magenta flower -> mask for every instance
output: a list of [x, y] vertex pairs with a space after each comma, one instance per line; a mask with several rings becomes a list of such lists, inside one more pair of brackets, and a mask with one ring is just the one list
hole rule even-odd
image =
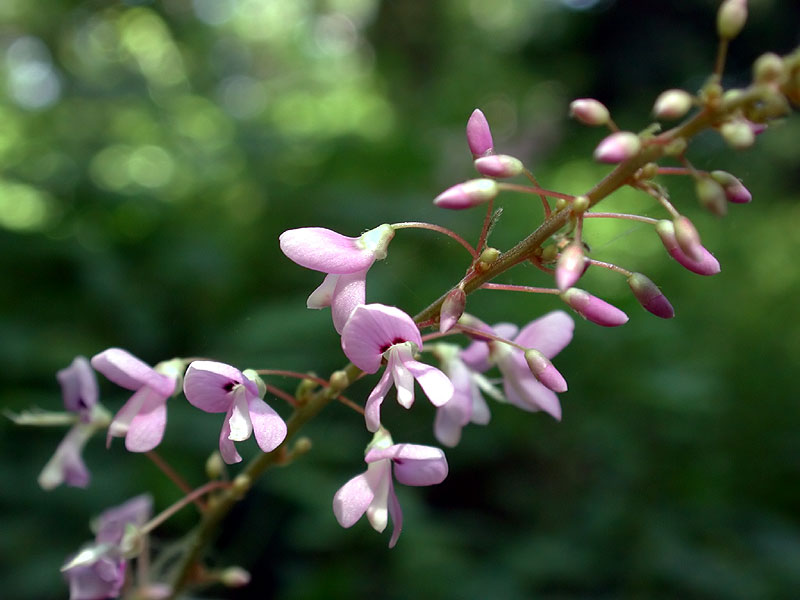
[[656, 225], [655, 229], [668, 252], [676, 261], [687, 269], [697, 274], [705, 276], [710, 276], [719, 273], [721, 269], [718, 260], [704, 247], [700, 245], [700, 259], [696, 260], [687, 255], [681, 248], [676, 237], [676, 231], [673, 222], [666, 220], [660, 220]]
[[152, 513], [152, 498], [148, 495], [140, 495], [117, 507], [107, 510], [99, 516], [95, 524], [96, 534], [94, 543], [88, 545], [75, 555], [69, 558], [62, 569], [70, 588], [70, 600], [99, 600], [118, 597], [125, 581], [127, 562], [125, 558], [131, 545], [126, 539], [127, 530], [132, 526], [135, 536], [135, 529], [144, 525]]
[[[538, 380], [531, 370], [524, 352], [518, 348], [498, 341], [490, 341], [489, 346], [490, 359], [497, 365], [503, 376], [504, 390], [507, 400], [512, 404], [524, 410], [533, 412], [543, 410], [558, 420], [561, 420], [561, 408], [556, 392], [562, 392], [568, 389], [562, 376], [553, 373], [554, 368], [545, 370], [546, 376]], [[571, 317], [563, 311], [553, 311], [531, 322], [518, 332], [516, 326], [506, 323], [497, 324], [493, 329], [498, 336], [514, 341], [517, 345], [535, 350], [548, 359], [552, 359], [571, 341], [574, 329], [574, 323]]]
[[625, 324], [628, 320], [627, 314], [623, 311], [599, 298], [596, 297], [582, 289], [571, 287], [561, 294], [560, 298], [583, 317], [592, 322], [605, 327], [613, 327]]
[[81, 455], [83, 448], [98, 427], [107, 425], [109, 416], [105, 410], [98, 403], [98, 391], [96, 379], [87, 359], [81, 356], [74, 359], [70, 366], [59, 371], [56, 376], [61, 386], [64, 405], [67, 411], [78, 415], [78, 422], [71, 428], [41, 472], [38, 478], [39, 485], [46, 490], [52, 489], [63, 483], [75, 487], [86, 487], [90, 480], [90, 474]]
[[126, 351], [118, 348], [110, 348], [94, 356], [90, 361], [93, 367], [117, 385], [135, 392], [114, 417], [108, 429], [107, 442], [109, 445], [112, 437], [125, 437], [125, 445], [128, 450], [134, 452], [146, 452], [156, 447], [162, 440], [166, 425], [166, 401], [175, 392], [182, 369], [181, 361], [160, 362], [154, 369]]
[[365, 407], [366, 426], [369, 431], [376, 432], [380, 426], [380, 407], [394, 380], [398, 403], [409, 409], [414, 401], [414, 378], [418, 381], [423, 390], [434, 406], [441, 406], [450, 400], [453, 394], [453, 385], [444, 373], [434, 367], [415, 360], [414, 355], [422, 346], [421, 335], [414, 321], [405, 313], [397, 308], [379, 304], [359, 305], [353, 312], [342, 333], [342, 347], [345, 354], [357, 367], [368, 373], [376, 373], [385, 357], [388, 367], [368, 398]]
[[470, 150], [474, 158], [491, 155], [493, 152], [493, 140], [489, 124], [484, 114], [481, 110], [476, 108], [471, 115], [466, 126], [466, 136]]
[[280, 445], [287, 435], [287, 429], [284, 421], [262, 398], [265, 393], [260, 377], [253, 371], [243, 373], [234, 367], [221, 363], [209, 361], [194, 361], [189, 365], [184, 380], [184, 392], [187, 399], [194, 406], [210, 413], [226, 412], [220, 435], [219, 442], [220, 453], [227, 464], [239, 463], [243, 459], [237, 451], [234, 442], [243, 441], [254, 435], [259, 446], [265, 452], [270, 452]]
[[388, 223], [363, 233], [359, 238], [347, 237], [328, 229], [313, 227], [288, 230], [280, 235], [280, 248], [289, 259], [302, 266], [328, 274], [323, 282], [307, 299], [308, 308], [318, 309], [330, 306], [335, 329], [340, 334], [354, 307], [365, 303], [365, 280], [367, 271], [375, 261], [386, 258], [388, 246], [394, 235], [394, 230]]
[[482, 425], [488, 424], [490, 417], [489, 409], [481, 393], [483, 392], [497, 400], [503, 400], [502, 394], [490, 384], [482, 374], [470, 368], [461, 358], [461, 348], [455, 344], [439, 343], [433, 347], [433, 354], [439, 359], [441, 367], [452, 383], [454, 388], [453, 396], [448, 402], [437, 408], [434, 429], [435, 438], [445, 446], [454, 447], [459, 443], [462, 429], [470, 422]]
[[396, 544], [402, 529], [402, 511], [395, 493], [392, 474], [400, 483], [413, 486], [426, 486], [441, 483], [448, 474], [448, 466], [444, 454], [439, 448], [410, 444], [394, 444], [388, 432], [381, 427], [368, 446], [364, 461], [368, 464], [367, 471], [349, 480], [334, 494], [333, 505], [334, 515], [341, 526], [347, 528], [355, 524], [365, 513], [373, 529], [383, 533], [390, 516], [393, 523], [393, 531], [389, 544], [390, 549]]

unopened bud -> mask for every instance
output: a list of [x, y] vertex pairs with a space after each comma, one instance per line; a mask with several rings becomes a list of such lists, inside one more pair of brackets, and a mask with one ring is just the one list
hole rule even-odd
[[608, 109], [602, 103], [595, 99], [589, 98], [575, 99], [570, 104], [570, 116], [575, 118], [582, 123], [587, 125], [594, 126], [604, 125], [608, 123], [610, 116]]
[[343, 390], [348, 387], [350, 383], [349, 378], [347, 374], [344, 370], [337, 370], [332, 373], [329, 379], [329, 384], [330, 388], [336, 391]]
[[485, 263], [487, 265], [494, 263], [500, 255], [500, 251], [497, 249], [492, 247], [488, 247], [484, 249], [479, 257], [479, 262]]
[[684, 254], [694, 260], [702, 260], [702, 246], [699, 233], [691, 221], [686, 216], [679, 216], [673, 223], [674, 236], [678, 246]]
[[664, 146], [664, 151], [665, 155], [670, 156], [679, 156], [683, 154], [687, 149], [688, 143], [685, 138], [679, 137], [672, 140]]
[[231, 490], [237, 498], [243, 498], [252, 485], [252, 478], [248, 475], [243, 473], [236, 476], [232, 482]]
[[783, 60], [780, 56], [774, 53], [768, 52], [760, 56], [754, 63], [753, 68], [754, 80], [758, 83], [774, 83], [779, 84], [785, 79], [786, 73]]
[[714, 170], [709, 175], [723, 187], [727, 200], [734, 203], [748, 203], [752, 201], [752, 196], [748, 189], [744, 186], [740, 180], [730, 173], [720, 170]]
[[538, 381], [551, 390], [558, 393], [566, 392], [568, 388], [566, 381], [548, 358], [538, 350], [534, 349], [528, 349], [525, 353], [525, 359], [531, 371]]
[[581, 214], [588, 210], [590, 203], [590, 201], [588, 197], [584, 195], [580, 195], [575, 197], [572, 202], [571, 206], [573, 214]]
[[606, 137], [597, 147], [594, 152], [594, 159], [599, 162], [612, 164], [621, 162], [635, 156], [641, 148], [641, 140], [637, 135], [631, 132], [616, 132]]
[[469, 119], [466, 128], [466, 134], [469, 147], [474, 158], [490, 155], [493, 151], [493, 141], [491, 131], [487, 120], [481, 109], [475, 109]]
[[701, 176], [695, 182], [695, 188], [698, 199], [703, 206], [713, 214], [720, 216], [724, 216], [727, 212], [727, 198], [723, 187], [711, 177]]
[[629, 318], [624, 312], [612, 305], [590, 294], [584, 290], [576, 288], [570, 288], [561, 294], [561, 298], [571, 307], [582, 316], [588, 320], [596, 324], [607, 327], [619, 326], [627, 322]]
[[222, 476], [225, 469], [225, 464], [219, 452], [220, 451], [215, 451], [207, 458], [205, 465], [205, 471], [208, 478], [212, 480], [217, 479]]
[[724, 122], [719, 128], [720, 134], [727, 144], [733, 148], [739, 150], [746, 149], [753, 145], [755, 138], [755, 131], [746, 120], [739, 119]]
[[235, 588], [242, 587], [250, 583], [251, 577], [250, 573], [241, 567], [228, 567], [220, 573], [219, 581], [225, 586]]
[[710, 276], [720, 272], [720, 267], [719, 263], [716, 259], [708, 250], [701, 246], [701, 258], [697, 260], [692, 259], [683, 252], [678, 244], [676, 237], [675, 228], [673, 222], [666, 220], [661, 220], [656, 224], [655, 229], [667, 251], [676, 261], [687, 269], [699, 275]]
[[628, 279], [628, 283], [634, 295], [645, 310], [661, 318], [668, 319], [674, 317], [674, 309], [662, 292], [651, 280], [641, 273], [632, 273]]
[[479, 173], [487, 177], [507, 178], [514, 177], [520, 174], [524, 171], [523, 163], [518, 159], [508, 155], [499, 154], [480, 157], [474, 161], [474, 166]]
[[447, 332], [458, 322], [464, 311], [466, 303], [466, 294], [462, 288], [456, 287], [447, 294], [442, 304], [440, 312], [440, 318], [439, 325], [441, 334]]
[[747, 0], [724, 0], [717, 13], [717, 30], [720, 38], [726, 40], [730, 40], [738, 36], [744, 26], [748, 16], [747, 5]]
[[307, 453], [312, 449], [313, 444], [311, 439], [307, 436], [299, 436], [292, 447], [292, 453], [293, 457], [297, 457]]
[[582, 245], [578, 242], [572, 242], [566, 249], [562, 251], [558, 259], [555, 270], [555, 279], [558, 289], [562, 292], [574, 285], [586, 270], [587, 264]]
[[455, 209], [464, 209], [473, 207], [489, 201], [497, 196], [499, 189], [496, 180], [483, 178], [484, 179], [476, 179], [461, 183], [449, 188], [443, 192], [434, 199], [434, 204], [442, 208]]
[[662, 92], [656, 99], [653, 110], [655, 117], [661, 119], [677, 119], [682, 117], [691, 109], [693, 102], [693, 97], [686, 91], [679, 89], [672, 89]]

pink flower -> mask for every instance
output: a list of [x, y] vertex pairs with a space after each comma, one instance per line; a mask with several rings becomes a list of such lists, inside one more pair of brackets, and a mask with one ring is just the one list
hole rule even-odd
[[333, 322], [337, 332], [341, 333], [346, 321], [355, 307], [365, 302], [365, 280], [367, 271], [375, 261], [386, 258], [388, 245], [394, 236], [394, 230], [388, 223], [363, 233], [359, 238], [347, 237], [327, 229], [315, 227], [287, 230], [279, 236], [280, 248], [289, 259], [304, 267], [328, 274], [323, 282], [308, 298], [307, 307], [316, 309], [331, 306]]
[[376, 373], [385, 357], [388, 367], [368, 398], [365, 407], [366, 426], [369, 431], [376, 432], [380, 426], [380, 407], [394, 380], [397, 391], [397, 400], [404, 408], [410, 408], [414, 401], [414, 379], [416, 379], [434, 406], [441, 406], [450, 400], [453, 394], [453, 385], [444, 373], [434, 367], [416, 361], [413, 354], [423, 346], [419, 330], [411, 317], [397, 308], [379, 304], [359, 305], [353, 312], [342, 333], [342, 347], [345, 354], [358, 368], [368, 373]]
[[141, 528], [150, 517], [152, 510], [152, 498], [148, 495], [140, 495], [117, 507], [107, 510], [98, 517], [95, 527], [96, 535], [94, 543], [85, 546], [75, 555], [69, 558], [61, 570], [69, 583], [70, 591], [70, 600], [99, 600], [118, 597], [125, 581], [127, 562], [125, 558], [130, 544], [125, 540], [128, 528]]
[[184, 392], [187, 399], [191, 404], [209, 413], [226, 412], [220, 435], [219, 442], [220, 453], [227, 464], [239, 463], [242, 459], [237, 451], [234, 442], [247, 440], [253, 433], [260, 448], [265, 452], [270, 452], [280, 445], [287, 435], [287, 429], [284, 421], [262, 398], [265, 392], [258, 384], [262, 384], [257, 374], [251, 371], [243, 373], [234, 367], [221, 363], [209, 361], [194, 361], [188, 367], [184, 381]]
[[[566, 383], [560, 375], [553, 374], [554, 367], [546, 370], [546, 376], [539, 380], [533, 374], [523, 351], [513, 346], [497, 341], [490, 341], [489, 346], [489, 354], [491, 361], [497, 365], [503, 376], [504, 390], [507, 400], [512, 404], [524, 410], [533, 412], [543, 410], [558, 420], [561, 420], [561, 409], [556, 392], [567, 391]], [[535, 349], [548, 359], [552, 359], [571, 341], [574, 329], [574, 323], [571, 317], [563, 311], [553, 311], [531, 322], [518, 332], [516, 326], [504, 322], [493, 327], [498, 336], [509, 339], [514, 336], [512, 341], [519, 346]]]
[[466, 126], [466, 136], [470, 150], [474, 158], [491, 155], [493, 152], [493, 140], [489, 124], [484, 114], [481, 110], [476, 108], [471, 115]]
[[161, 362], [154, 369], [126, 351], [118, 348], [110, 348], [94, 356], [91, 360], [92, 366], [114, 383], [135, 392], [114, 417], [108, 429], [107, 442], [109, 445], [112, 437], [125, 437], [125, 445], [128, 450], [134, 452], [146, 452], [156, 447], [162, 440], [166, 425], [166, 401], [175, 392], [181, 372], [182, 363], [178, 361]]
[[81, 456], [84, 446], [97, 429], [108, 424], [109, 416], [98, 402], [98, 391], [96, 379], [88, 360], [80, 355], [74, 359], [70, 366], [57, 372], [57, 378], [61, 386], [64, 405], [67, 411], [78, 414], [79, 421], [71, 428], [39, 475], [38, 482], [43, 489], [50, 490], [63, 483], [75, 487], [86, 487], [90, 480], [90, 474]]
[[720, 265], [716, 258], [704, 247], [700, 245], [700, 259], [696, 260], [684, 253], [679, 244], [676, 235], [676, 231], [673, 222], [666, 220], [660, 220], [656, 225], [655, 229], [668, 252], [675, 260], [687, 269], [697, 274], [705, 276], [710, 276], [720, 272]]
[[368, 464], [367, 471], [351, 479], [336, 492], [333, 501], [334, 515], [341, 526], [347, 528], [355, 524], [365, 513], [372, 527], [379, 532], [384, 531], [391, 515], [394, 528], [388, 547], [394, 547], [402, 530], [402, 511], [394, 490], [392, 470], [397, 481], [406, 485], [425, 486], [441, 483], [448, 474], [448, 466], [444, 454], [439, 448], [410, 444], [394, 444], [388, 432], [381, 427], [377, 432], [368, 446], [364, 461]]
[[468, 366], [461, 358], [461, 348], [457, 345], [445, 343], [437, 343], [433, 349], [434, 355], [439, 359], [441, 367], [452, 383], [454, 388], [453, 396], [448, 402], [437, 408], [434, 429], [435, 438], [445, 446], [454, 447], [459, 443], [462, 429], [470, 422], [482, 425], [488, 424], [490, 417], [489, 409], [481, 393], [482, 391], [497, 400], [503, 400], [502, 394], [496, 389], [479, 373]]
[[625, 312], [581, 289], [572, 287], [562, 293], [560, 297], [572, 308], [582, 316], [593, 323], [606, 327], [613, 327], [625, 324], [629, 319]]

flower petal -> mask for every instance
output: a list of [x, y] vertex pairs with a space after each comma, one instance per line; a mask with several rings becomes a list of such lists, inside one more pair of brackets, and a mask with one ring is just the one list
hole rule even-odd
[[359, 248], [356, 244], [357, 238], [351, 238], [325, 228], [313, 227], [287, 230], [279, 236], [280, 248], [289, 259], [304, 267], [326, 273], [344, 274], [365, 270], [371, 266], [375, 259], [374, 255], [370, 250]]
[[366, 277], [367, 269], [355, 273], [339, 275], [337, 283], [331, 300], [332, 316], [334, 326], [337, 332], [341, 334], [344, 327], [347, 321], [356, 307], [365, 303], [366, 295]]
[[56, 376], [62, 389], [62, 395], [65, 408], [69, 411], [79, 413], [83, 422], [89, 422], [91, 410], [97, 403], [99, 394], [96, 378], [88, 360], [82, 356], [77, 356], [68, 367], [58, 371]]
[[312, 309], [321, 309], [330, 306], [338, 280], [341, 275], [329, 274], [324, 278], [322, 283], [310, 294], [307, 300], [307, 308]]
[[226, 412], [234, 401], [231, 393], [234, 387], [241, 384], [245, 379], [241, 371], [227, 364], [211, 361], [193, 361], [189, 366], [185, 374], [183, 387], [186, 398], [192, 405], [206, 412], [213, 413]]
[[393, 532], [389, 542], [389, 548], [393, 548], [396, 544], [402, 531], [403, 521], [403, 514], [392, 483], [390, 478], [390, 486], [387, 500], [388, 506], [388, 511], [392, 521], [393, 527]]
[[233, 401], [231, 405], [231, 415], [228, 421], [231, 431], [228, 437], [233, 441], [242, 441], [246, 440], [251, 436], [253, 427], [250, 417], [246, 391], [243, 386], [237, 386], [232, 393]]
[[110, 348], [92, 357], [91, 365], [110, 380], [120, 386], [132, 390], [137, 390], [144, 385], [150, 386], [166, 397], [174, 392], [176, 382], [174, 378], [158, 373], [148, 365], [126, 351], [118, 348]]
[[448, 474], [448, 465], [444, 454], [441, 449], [430, 446], [411, 444], [397, 444], [385, 449], [372, 449], [365, 457], [365, 461], [369, 463], [390, 458], [394, 465], [394, 475], [397, 480], [405, 485], [418, 486], [434, 485], [442, 482]]
[[432, 366], [411, 359], [404, 361], [404, 365], [419, 383], [426, 395], [434, 406], [441, 406], [448, 402], [452, 397], [454, 392], [454, 386], [448, 377], [440, 370]]
[[165, 430], [167, 417], [166, 403], [167, 399], [151, 388], [147, 387], [142, 389], [136, 394], [143, 394], [144, 398], [140, 409], [131, 422], [125, 437], [125, 447], [132, 452], [146, 452], [153, 449], [162, 441]]
[[572, 340], [574, 329], [574, 321], [565, 311], [555, 310], [531, 322], [522, 329], [513, 341], [527, 348], [534, 348], [550, 359], [557, 355]]
[[366, 478], [367, 473], [363, 473], [352, 478], [339, 489], [335, 494], [333, 500], [333, 511], [337, 520], [342, 527], [348, 528], [355, 524], [363, 515], [374, 498], [374, 493]]
[[265, 452], [270, 452], [279, 446], [285, 440], [287, 433], [287, 427], [285, 423], [275, 410], [271, 408], [268, 404], [258, 397], [251, 397], [249, 401], [249, 410], [252, 423], [254, 436], [260, 448]]
[[127, 433], [133, 419], [141, 408], [145, 398], [148, 393], [147, 388], [143, 388], [133, 394], [120, 409], [113, 418], [108, 428], [106, 443], [109, 448], [112, 437], [124, 437]]
[[82, 449], [94, 431], [93, 427], [79, 423], [72, 427], [56, 449], [53, 455], [41, 472], [37, 481], [44, 490], [50, 490], [63, 483], [70, 486], [83, 488], [87, 486], [90, 480], [90, 474], [81, 456]]
[[379, 369], [383, 353], [393, 344], [411, 341], [419, 348], [423, 344], [419, 330], [411, 317], [397, 308], [380, 304], [369, 304], [356, 307], [342, 331], [342, 348], [348, 359], [365, 372], [374, 373]]
[[561, 407], [557, 395], [539, 382], [531, 372], [520, 351], [515, 351], [512, 355], [498, 364], [504, 378], [504, 389], [509, 402], [522, 409], [532, 412], [542, 410], [548, 413], [557, 420], [561, 420]]
[[220, 453], [223, 459], [226, 464], [234, 464], [242, 461], [242, 458], [238, 452], [234, 443], [230, 438], [231, 429], [229, 423], [233, 407], [231, 406], [226, 413], [220, 433], [219, 444]]
[[397, 394], [397, 400], [400, 405], [407, 409], [413, 405], [414, 399], [414, 378], [411, 372], [406, 368], [405, 363], [406, 360], [413, 362], [412, 353], [411, 348], [406, 344], [399, 344], [390, 348], [387, 369], [391, 370]]
[[391, 463], [388, 461], [380, 461], [369, 465], [365, 476], [374, 494], [374, 498], [367, 508], [366, 512], [367, 518], [371, 525], [376, 531], [381, 532], [385, 529], [388, 523], [388, 515], [387, 504], [390, 495], [393, 495], [392, 487]]
[[380, 427], [380, 408], [385, 397], [392, 385], [392, 376], [391, 369], [387, 368], [384, 372], [381, 378], [370, 394], [364, 406], [366, 425], [368, 431], [375, 433]]
[[149, 494], [141, 494], [118, 506], [109, 509], [100, 514], [96, 521], [96, 543], [118, 545], [122, 541], [127, 524], [132, 524], [136, 526], [141, 526], [149, 520], [152, 514], [153, 500]]

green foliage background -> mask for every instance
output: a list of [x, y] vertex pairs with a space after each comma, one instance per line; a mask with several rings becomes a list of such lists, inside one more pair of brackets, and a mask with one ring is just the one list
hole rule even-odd
[[[715, 56], [714, 2], [479, 0], [176, 0], [128, 2], [6, 0], [0, 4], [0, 355], [3, 409], [60, 409], [60, 394], [53, 375], [75, 356], [121, 345], [150, 363], [175, 356], [209, 356], [244, 367], [312, 370], [325, 375], [344, 363], [327, 311], [306, 311], [305, 298], [321, 277], [289, 262], [278, 252], [277, 235], [287, 228], [318, 224], [351, 235], [385, 222], [428, 219], [476, 238], [483, 214], [435, 210], [430, 200], [444, 188], [473, 175], [462, 128], [476, 105], [492, 122], [497, 149], [523, 158], [547, 187], [580, 194], [607, 171], [589, 160], [601, 133], [567, 120], [566, 105], [574, 97], [593, 96], [605, 101], [622, 128], [643, 129], [655, 95], [667, 87], [699, 88]], [[688, 181], [668, 179], [674, 201], [693, 218], [724, 269], [714, 278], [695, 277], [668, 258], [648, 227], [592, 221], [586, 231], [594, 256], [649, 274], [676, 305], [677, 319], [664, 323], [639, 309], [622, 279], [605, 272], [587, 274], [585, 286], [630, 312], [629, 325], [609, 331], [579, 320], [574, 341], [556, 362], [569, 381], [563, 422], [494, 405], [491, 426], [467, 428], [462, 445], [448, 452], [451, 476], [435, 489], [399, 489], [407, 523], [396, 550], [364, 523], [340, 530], [329, 507], [335, 489], [363, 468], [361, 453], [369, 438], [358, 416], [331, 405], [308, 430], [315, 450], [290, 468], [274, 470], [230, 517], [210, 559], [215, 565], [241, 564], [254, 572], [252, 586], [235, 593], [210, 589], [211, 597], [262, 598], [794, 598], [800, 588], [800, 414], [796, 384], [800, 351], [798, 247], [800, 119], [775, 124], [750, 151], [735, 153], [710, 134], [697, 139], [689, 155], [699, 169], [726, 168], [745, 180], [755, 199], [720, 221], [699, 212]], [[89, 536], [89, 517], [149, 488], [162, 509], [179, 497], [172, 485], [145, 459], [92, 439], [85, 455], [94, 477], [88, 489], [39, 490], [34, 480], [64, 432], [15, 428], [8, 421], [0, 425], [4, 458], [0, 464], [0, 596], [9, 599], [67, 597], [57, 567]], [[370, 272], [369, 298], [417, 312], [460, 277], [467, 258], [456, 244], [427, 232], [401, 231], [387, 259]], [[763, 51], [789, 52], [798, 42], [799, 8], [793, 2], [752, 1], [749, 26], [731, 48], [729, 83], [747, 83], [750, 63]], [[216, 445], [220, 417], [198, 413], [176, 398], [161, 453], [194, 484], [203, 481], [203, 462]], [[469, 309], [486, 320], [523, 323], [559, 306], [555, 299], [486, 292], [471, 298]], [[509, 194], [491, 243], [504, 249], [531, 230], [542, 215], [536, 203]], [[387, 403], [385, 415], [397, 440], [432, 443], [432, 410], [422, 398], [409, 414]], [[604, 205], [662, 215], [648, 198], [623, 191]], [[164, 541], [181, 536], [196, 517], [188, 507], [163, 528]], [[546, 286], [540, 272], [520, 267], [506, 281]], [[124, 392], [102, 381], [102, 401], [113, 411], [125, 400]], [[371, 379], [350, 390], [350, 397], [363, 401]]]

